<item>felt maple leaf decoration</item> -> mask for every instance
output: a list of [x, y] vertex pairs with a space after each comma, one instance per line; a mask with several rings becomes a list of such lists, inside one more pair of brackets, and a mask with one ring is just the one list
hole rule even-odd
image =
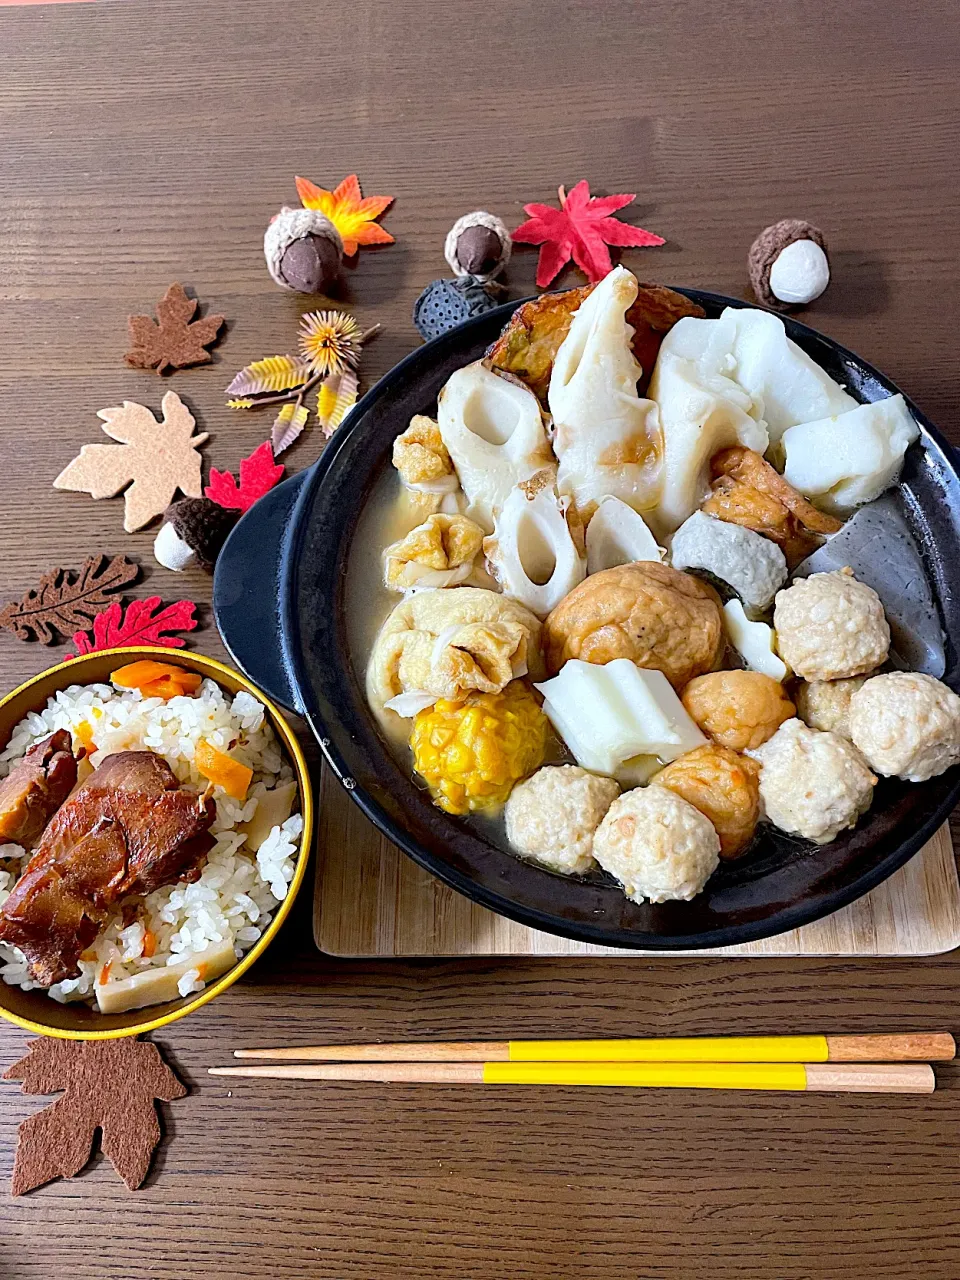
[[146, 369], [155, 368], [159, 375], [167, 368], [178, 369], [210, 361], [212, 357], [205, 348], [214, 341], [225, 319], [224, 315], [210, 315], [193, 320], [199, 301], [189, 298], [181, 284], [173, 283], [156, 306], [157, 322], [147, 315], [134, 315], [127, 317], [133, 345], [124, 360], [133, 367]]
[[27, 1042], [28, 1054], [6, 1070], [3, 1079], [21, 1080], [23, 1094], [47, 1094], [63, 1091], [61, 1097], [20, 1124], [11, 1188], [12, 1195], [20, 1195], [59, 1177], [74, 1177], [90, 1159], [97, 1129], [101, 1130], [101, 1148], [131, 1191], [142, 1185], [161, 1134], [155, 1100], [168, 1102], [185, 1097], [187, 1090], [163, 1061], [155, 1044], [130, 1038], [99, 1041], [72, 1041], [43, 1037]]
[[93, 618], [92, 639], [85, 630], [76, 631], [72, 638], [77, 652], [68, 656], [72, 658], [110, 648], [156, 645], [174, 648], [183, 648], [186, 642], [181, 638], [167, 633], [174, 631], [191, 631], [198, 625], [195, 616], [196, 603], [189, 601], [179, 601], [160, 609], [161, 599], [158, 595], [141, 600], [132, 600], [124, 611], [116, 600]]
[[100, 610], [111, 603], [108, 595], [122, 591], [137, 579], [140, 566], [123, 556], [108, 557], [98, 554], [87, 558], [79, 570], [52, 569], [41, 576], [38, 586], [29, 590], [17, 601], [9, 602], [0, 611], [0, 626], [22, 640], [36, 639], [45, 646], [54, 643], [58, 633], [66, 638], [79, 627], [88, 626]]
[[224, 507], [245, 512], [280, 480], [284, 471], [284, 464], [275, 464], [271, 443], [268, 439], [240, 463], [240, 481], [239, 486], [231, 472], [211, 469], [209, 481], [203, 495]]
[[163, 422], [158, 423], [150, 409], [126, 400], [122, 406], [101, 410], [97, 416], [104, 420], [104, 432], [122, 445], [83, 445], [80, 454], [53, 481], [54, 488], [88, 493], [95, 499], [115, 496], [125, 490], [125, 531], [133, 532], [164, 512], [178, 489], [187, 496], [200, 497], [202, 491], [201, 458], [196, 448], [208, 439], [208, 433], [193, 434], [195, 420], [177, 394], [171, 391], [165, 394], [162, 401]]
[[298, 194], [305, 208], [320, 211], [335, 225], [343, 243], [343, 252], [347, 257], [356, 254], [360, 245], [391, 244], [395, 239], [375, 221], [393, 202], [393, 196], [376, 196], [363, 198], [357, 175], [353, 174], [347, 177], [331, 192], [299, 176], [295, 178]]
[[531, 217], [512, 233], [514, 243], [541, 245], [536, 276], [537, 287], [547, 287], [571, 258], [593, 284], [599, 281], [613, 269], [608, 246], [627, 247], [657, 246], [665, 243], [664, 238], [622, 222], [612, 215], [634, 201], [636, 194], [621, 194], [592, 198], [588, 183], [582, 179], [567, 193], [563, 185], [558, 189], [560, 209], [540, 203], [526, 204], [523, 210]]

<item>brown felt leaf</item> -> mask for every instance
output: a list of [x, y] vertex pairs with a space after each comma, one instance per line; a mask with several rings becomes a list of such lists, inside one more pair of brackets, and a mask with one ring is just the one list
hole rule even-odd
[[19, 1196], [58, 1177], [75, 1177], [91, 1157], [97, 1127], [102, 1130], [101, 1147], [131, 1191], [142, 1185], [161, 1134], [155, 1100], [172, 1101], [188, 1093], [152, 1043], [130, 1039], [76, 1042], [43, 1037], [28, 1042], [28, 1054], [9, 1068], [3, 1078], [22, 1081], [22, 1093], [47, 1094], [62, 1091], [64, 1095], [20, 1124], [10, 1193]]
[[79, 629], [86, 629], [99, 612], [110, 603], [110, 593], [117, 593], [135, 581], [139, 573], [139, 566], [124, 556], [105, 557], [101, 554], [88, 557], [79, 570], [52, 569], [41, 576], [38, 586], [29, 590], [17, 601], [9, 602], [0, 611], [0, 628], [10, 631], [20, 640], [38, 639], [44, 645], [54, 644], [58, 631], [62, 637], [70, 637]]
[[95, 499], [115, 496], [125, 489], [125, 531], [133, 532], [164, 512], [178, 490], [190, 497], [202, 497], [201, 457], [196, 448], [208, 439], [207, 433], [192, 435], [196, 421], [175, 392], [167, 392], [162, 399], [163, 421], [158, 423], [150, 409], [128, 400], [121, 406], [99, 411], [106, 434], [121, 442], [122, 447], [95, 444], [83, 446], [80, 454], [52, 482], [55, 488], [89, 493]]
[[132, 315], [127, 318], [134, 346], [125, 356], [126, 363], [138, 368], [155, 368], [160, 375], [166, 368], [177, 369], [210, 361], [211, 355], [205, 348], [213, 342], [225, 319], [224, 315], [210, 315], [193, 320], [199, 301], [188, 296], [180, 283], [171, 285], [156, 306], [157, 322], [147, 315]]

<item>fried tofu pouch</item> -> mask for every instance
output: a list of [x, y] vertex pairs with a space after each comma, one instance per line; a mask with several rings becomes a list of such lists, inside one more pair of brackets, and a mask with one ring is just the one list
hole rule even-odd
[[511, 680], [527, 674], [538, 680], [545, 674], [541, 650], [541, 630], [538, 618], [517, 602], [495, 592], [479, 588], [459, 587], [418, 593], [401, 602], [388, 616], [375, 642], [367, 674], [367, 689], [370, 702], [378, 708], [402, 693], [423, 693], [450, 699], [461, 698], [470, 692], [499, 693]]

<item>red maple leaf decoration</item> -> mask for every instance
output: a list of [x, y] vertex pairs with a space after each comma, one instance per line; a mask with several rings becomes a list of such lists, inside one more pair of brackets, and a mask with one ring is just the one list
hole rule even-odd
[[612, 215], [635, 200], [635, 194], [621, 194], [592, 198], [587, 180], [581, 180], [567, 193], [562, 185], [558, 191], [560, 209], [538, 203], [525, 204], [524, 211], [531, 217], [511, 234], [514, 242], [541, 246], [536, 277], [537, 286], [543, 288], [549, 285], [571, 258], [593, 284], [599, 281], [613, 269], [608, 246], [627, 247], [659, 246], [665, 243], [664, 239], [648, 231], [623, 223]]
[[225, 508], [246, 511], [278, 482], [284, 473], [284, 465], [275, 463], [271, 441], [265, 441], [250, 455], [240, 462], [240, 480], [239, 487], [232, 473], [211, 468], [209, 482], [204, 491], [205, 496]]
[[93, 639], [84, 631], [77, 631], [72, 638], [78, 652], [67, 656], [71, 658], [109, 648], [148, 645], [181, 648], [186, 645], [183, 639], [166, 633], [173, 631], [190, 631], [196, 628], [195, 603], [187, 600], [175, 602], [156, 612], [162, 602], [159, 596], [133, 601], [123, 611], [116, 601], [93, 618]]

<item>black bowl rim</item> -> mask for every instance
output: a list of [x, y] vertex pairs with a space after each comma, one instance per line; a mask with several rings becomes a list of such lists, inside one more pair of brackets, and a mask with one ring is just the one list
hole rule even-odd
[[[573, 940], [631, 951], [669, 952], [713, 949], [760, 940], [812, 923], [861, 898], [903, 866], [923, 847], [952, 811], [960, 795], [960, 770], [944, 798], [906, 839], [849, 884], [777, 910], [762, 919], [682, 936], [646, 933], [564, 921], [530, 907], [519, 907], [509, 898], [477, 882], [425, 851], [350, 775], [336, 741], [339, 734], [349, 732], [336, 723], [326, 724], [313, 708], [300, 679], [303, 661], [296, 617], [297, 586], [307, 514], [346, 440], [371, 406], [392, 387], [406, 378], [408, 369], [428, 357], [430, 351], [449, 342], [453, 333], [462, 338], [500, 318], [505, 322], [528, 297], [490, 309], [409, 353], [361, 398], [305, 478], [297, 496], [283, 552], [280, 606], [283, 659], [304, 714], [327, 760], [351, 798], [375, 826], [417, 864], [466, 897], [518, 923]], [[955, 453], [941, 432], [896, 384], [848, 348], [802, 322], [744, 300], [690, 287], [668, 286], [694, 301], [716, 306], [768, 311], [819, 343], [827, 343], [841, 359], [852, 362], [893, 395], [901, 393], [927, 436], [938, 448], [947, 467], [960, 479]]]

